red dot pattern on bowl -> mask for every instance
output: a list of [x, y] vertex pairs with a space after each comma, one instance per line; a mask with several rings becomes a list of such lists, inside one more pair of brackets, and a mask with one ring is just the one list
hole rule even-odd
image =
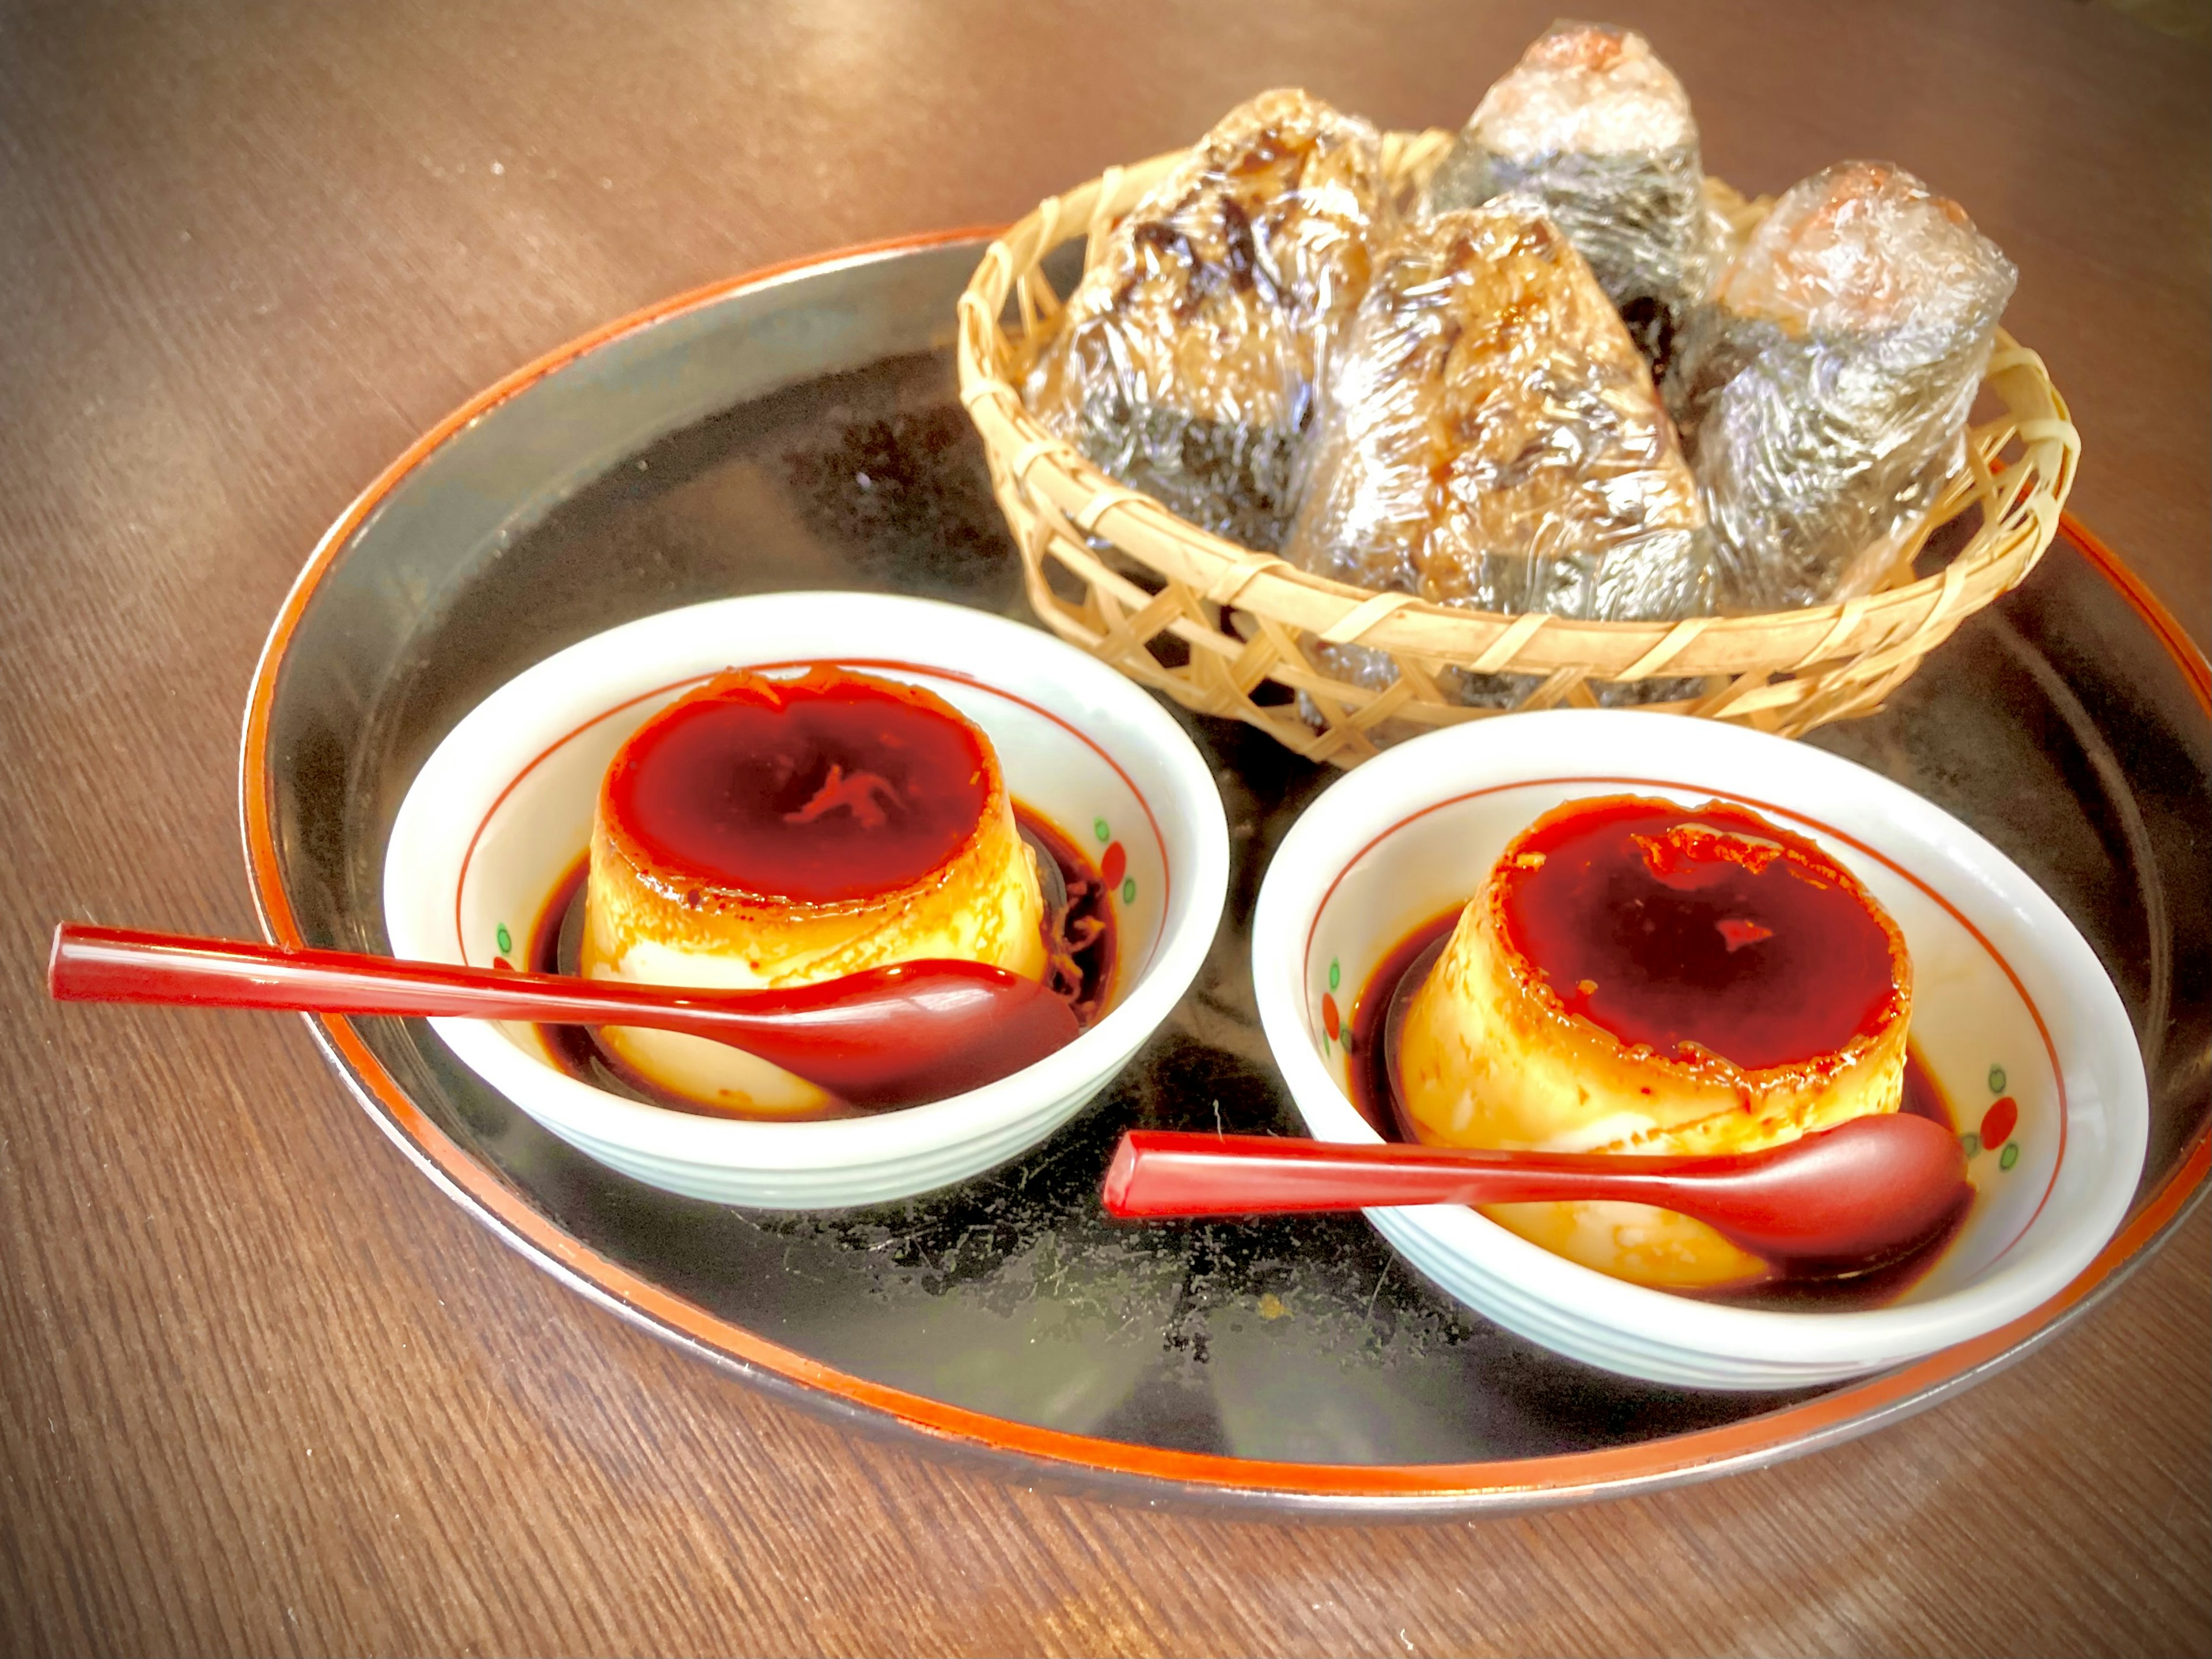
[[2000, 1097], [1989, 1107], [1983, 1118], [1980, 1127], [1981, 1143], [1987, 1147], [2002, 1147], [2009, 1138], [2018, 1121], [2018, 1106], [2013, 1096], [2007, 1095]]

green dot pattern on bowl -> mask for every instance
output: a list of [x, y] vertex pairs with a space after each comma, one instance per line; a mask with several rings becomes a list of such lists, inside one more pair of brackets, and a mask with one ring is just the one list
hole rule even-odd
[[1111, 841], [1111, 833], [1107, 820], [1101, 817], [1094, 819], [1093, 830], [1097, 840], [1103, 844]]
[[1340, 988], [1341, 981], [1340, 960], [1333, 959], [1329, 966], [1328, 975], [1328, 983], [1329, 990], [1333, 992]]
[[2002, 1094], [2006, 1090], [2007, 1074], [2002, 1066], [1992, 1064], [1986, 1077], [1990, 1092], [1994, 1095]]
[[1978, 1155], [1983, 1148], [1979, 1135], [1974, 1131], [1966, 1131], [1959, 1137], [1965, 1156], [1970, 1160]]
[[2006, 1145], [1999, 1158], [1999, 1168], [2008, 1172], [2016, 1164], [2021, 1155], [2021, 1150], [2018, 1143], [2013, 1142]]
[[496, 927], [495, 939], [498, 951], [503, 955], [511, 951], [513, 948], [512, 938], [509, 929], [503, 922]]
[[1125, 878], [1121, 889], [1121, 897], [1124, 904], [1133, 903], [1136, 894], [1136, 884], [1133, 877]]

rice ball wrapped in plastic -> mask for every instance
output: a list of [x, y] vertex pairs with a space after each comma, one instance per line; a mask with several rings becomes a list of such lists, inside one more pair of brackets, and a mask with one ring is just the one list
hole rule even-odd
[[1444, 211], [1476, 205], [1507, 191], [1533, 191], [1589, 264], [1647, 358], [1663, 368], [1677, 332], [1711, 280], [1712, 228], [1704, 196], [1698, 135], [1686, 90], [1638, 33], [1601, 25], [1560, 21], [1532, 44], [1515, 68], [1489, 88], [1428, 186], [1428, 210]]
[[1025, 379], [1024, 399], [1042, 424], [1120, 481], [1152, 495], [1180, 515], [1231, 540], [1271, 550], [1279, 546], [1289, 517], [1291, 466], [1332, 341], [1364, 294], [1371, 269], [1370, 232], [1391, 214], [1376, 130], [1298, 90], [1266, 92], [1231, 112], [1125, 216], [1070, 299], [1060, 327]]
[[[1410, 592], [1434, 602], [1498, 611], [1544, 611], [1583, 619], [1675, 618], [1710, 609], [1709, 567], [1697, 491], [1644, 362], [1585, 261], [1534, 199], [1513, 195], [1409, 225], [1389, 248], [1336, 359], [1301, 477], [1300, 505], [1284, 556], [1305, 570], [1374, 589]], [[1387, 658], [1364, 647], [1322, 647], [1329, 667], [1367, 685], [1386, 685], [1395, 672]], [[1458, 688], [1469, 701], [1492, 702], [1499, 690], [1462, 679]]]
[[1884, 162], [1845, 161], [1789, 190], [1732, 261], [1686, 335], [1666, 384], [1715, 533], [1721, 602], [1730, 610], [1766, 611], [1830, 601], [1870, 590], [1888, 569], [1925, 514], [1964, 465], [1963, 432], [2016, 270], [1956, 204], [1935, 195], [1912, 174]]

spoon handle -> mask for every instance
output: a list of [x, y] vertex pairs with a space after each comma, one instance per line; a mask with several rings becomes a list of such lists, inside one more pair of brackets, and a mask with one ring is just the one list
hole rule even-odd
[[1039, 983], [985, 963], [954, 959], [896, 963], [805, 987], [747, 990], [691, 990], [489, 969], [325, 950], [286, 951], [258, 944], [64, 923], [57, 928], [49, 968], [49, 991], [56, 1000], [174, 1004], [351, 1014], [464, 1018], [655, 1028], [729, 1042], [813, 1082], [857, 1107], [907, 1104], [961, 1093], [1019, 1070], [1074, 1040], [1079, 1030], [1069, 1005]]
[[1127, 1133], [1109, 1170], [1103, 1196], [1109, 1212], [1121, 1217], [1190, 1217], [1330, 1211], [1421, 1204], [1518, 1202], [1606, 1197], [1656, 1202], [1676, 1192], [1674, 1178], [1686, 1164], [1710, 1170], [1729, 1160], [1449, 1150], [1402, 1145], [1358, 1146], [1259, 1136], [1229, 1136], [1184, 1132], [1136, 1131]]
[[[64, 922], [56, 930], [48, 975], [50, 994], [60, 1000], [131, 1002], [362, 1014], [606, 1023], [619, 1014], [645, 1024], [654, 1010], [627, 987], [600, 987], [568, 978], [398, 959], [330, 950], [288, 950], [248, 942]], [[655, 1004], [681, 994], [655, 992]]]
[[[975, 1036], [945, 1023], [951, 1018], [1048, 1020], [1066, 1006], [1034, 982], [988, 964], [960, 959], [921, 960], [866, 969], [842, 978], [799, 987], [744, 990], [692, 989], [487, 969], [321, 949], [288, 950], [256, 943], [63, 922], [56, 931], [49, 967], [49, 994], [58, 1000], [130, 1002], [412, 1017], [453, 1017], [651, 1027], [753, 1044], [797, 1042], [810, 1051], [855, 1029], [923, 1012], [939, 1025], [939, 1042]], [[1031, 1005], [1055, 1005], [1032, 1018]]]

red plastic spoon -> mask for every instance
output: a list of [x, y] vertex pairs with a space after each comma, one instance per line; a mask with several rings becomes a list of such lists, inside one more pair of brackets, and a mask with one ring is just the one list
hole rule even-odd
[[943, 1098], [1010, 1074], [1073, 1041], [1079, 1030], [1068, 1004], [1036, 982], [974, 961], [929, 960], [899, 963], [793, 990], [690, 990], [430, 963], [325, 950], [286, 951], [257, 944], [67, 923], [57, 927], [47, 979], [55, 1000], [246, 1007], [346, 1014], [441, 1016], [647, 1027], [700, 1036], [741, 1048], [860, 1107], [886, 1107]]
[[1863, 1118], [1763, 1152], [1717, 1158], [1616, 1156], [1448, 1150], [1407, 1145], [1347, 1145], [1291, 1139], [1141, 1131], [1127, 1133], [1107, 1173], [1103, 1198], [1108, 1212], [1120, 1217], [1217, 1216], [1442, 1203], [1466, 1204], [1605, 1199], [1650, 1203], [1700, 1219], [1753, 1253], [1771, 1261], [1864, 1261], [1893, 1255], [1936, 1232], [1969, 1194], [1964, 1152], [1954, 1135], [1926, 1117], [1888, 1113]]

